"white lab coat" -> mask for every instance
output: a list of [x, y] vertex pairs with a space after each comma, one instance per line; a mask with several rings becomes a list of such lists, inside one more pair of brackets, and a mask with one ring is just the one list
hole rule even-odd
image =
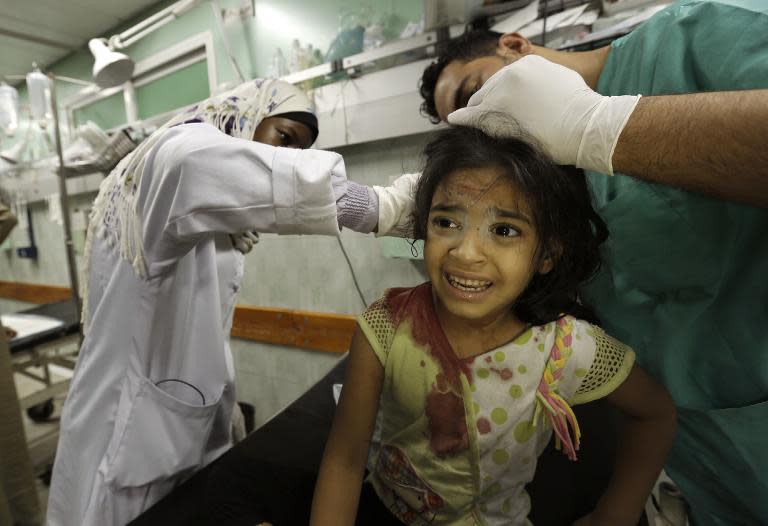
[[276, 148], [227, 136], [208, 124], [186, 124], [170, 129], [149, 153], [141, 181], [140, 204], [147, 278], [139, 278], [130, 264], [103, 237], [94, 238], [89, 281], [90, 329], [82, 347], [62, 417], [61, 431], [48, 504], [48, 524], [56, 526], [123, 525], [140, 514], [194, 472], [230, 448], [230, 418], [235, 399], [233, 366], [228, 341], [237, 291], [243, 274], [243, 255], [234, 250], [228, 234], [251, 230], [260, 232], [334, 234], [338, 231], [331, 177], [345, 176], [342, 157], [330, 152]]

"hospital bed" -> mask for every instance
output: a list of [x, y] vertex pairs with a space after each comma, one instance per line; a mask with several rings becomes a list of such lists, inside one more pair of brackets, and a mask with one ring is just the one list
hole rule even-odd
[[[334, 412], [333, 385], [342, 382], [346, 363], [346, 358], [296, 401], [217, 460], [190, 478], [132, 522], [130, 526], [177, 525], [191, 526], [219, 524], [253, 526], [257, 515], [263, 509], [270, 510], [274, 524], [280, 526], [307, 525], [315, 479]], [[605, 423], [617, 421], [613, 409], [603, 400], [574, 408], [583, 431], [579, 462], [571, 462], [550, 444], [540, 459], [535, 479], [528, 487], [532, 503], [532, 520], [535, 525], [551, 526], [570, 525], [573, 521], [591, 510], [607, 484], [615, 451], [616, 434]]]
[[27, 411], [31, 418], [43, 420], [53, 412], [52, 400], [55, 396], [66, 393], [69, 386], [69, 378], [58, 376], [52, 373], [51, 366], [56, 365], [70, 370], [74, 368], [76, 352], [79, 346], [79, 325], [76, 307], [74, 301], [69, 299], [2, 316], [2, 324], [7, 328], [13, 329], [17, 334], [9, 343], [13, 366], [13, 371], [35, 381], [41, 387], [20, 398], [19, 402], [22, 409]]

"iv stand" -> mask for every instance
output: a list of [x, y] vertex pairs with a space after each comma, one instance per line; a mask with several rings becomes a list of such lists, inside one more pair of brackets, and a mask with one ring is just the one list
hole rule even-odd
[[66, 181], [67, 177], [67, 171], [63, 157], [58, 109], [56, 93], [56, 78], [54, 74], [49, 73], [52, 109], [54, 120], [54, 126], [56, 146], [59, 163], [58, 169], [60, 202], [62, 212], [65, 244], [72, 297], [75, 303], [77, 312], [77, 318], [80, 334], [82, 339], [81, 313], [82, 303], [79, 292], [79, 285], [77, 265], [72, 234]]

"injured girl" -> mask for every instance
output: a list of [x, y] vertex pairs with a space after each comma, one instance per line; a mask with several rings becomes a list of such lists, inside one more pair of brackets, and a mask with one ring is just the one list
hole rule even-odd
[[[574, 522], [578, 525], [636, 526], [671, 444], [675, 426], [675, 410], [667, 392], [634, 363], [634, 351], [602, 331], [591, 309], [579, 301], [579, 287], [593, 276], [600, 264], [599, 245], [608, 237], [605, 225], [594, 211], [583, 173], [558, 167], [534, 147], [519, 139], [494, 139], [477, 130], [458, 127], [443, 132], [426, 147], [426, 165], [415, 196], [413, 232], [425, 242], [424, 257], [430, 281], [414, 288], [391, 289], [359, 317], [344, 386], [316, 486], [311, 525], [352, 525], [366, 509], [369, 524], [450, 524], [529, 525], [530, 502], [524, 488], [534, 477], [538, 458], [553, 435], [564, 455], [577, 460], [581, 431], [570, 406], [604, 398], [625, 417], [611, 482], [592, 512]], [[363, 477], [374, 422], [379, 409], [383, 414], [382, 442], [374, 468], [364, 484]]]

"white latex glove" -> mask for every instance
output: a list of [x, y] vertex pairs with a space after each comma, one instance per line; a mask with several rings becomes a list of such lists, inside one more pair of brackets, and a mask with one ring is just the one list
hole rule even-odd
[[377, 236], [388, 235], [392, 236], [407, 237], [411, 234], [411, 216], [416, 186], [421, 175], [420, 173], [403, 174], [388, 187], [373, 186], [374, 191], [378, 197], [378, 225]]
[[[535, 55], [528, 55], [498, 71], [469, 99], [467, 107], [452, 112], [448, 117], [449, 124], [478, 127], [490, 135], [503, 136], [519, 135], [519, 127], [531, 135], [558, 164], [568, 165], [613, 175], [612, 156], [620, 134], [641, 96], [603, 96], [590, 89], [581, 76], [574, 71]], [[504, 120], [505, 115], [515, 120], [510, 123]]]
[[259, 242], [259, 233], [246, 231], [239, 234], [230, 235], [234, 248], [244, 254], [248, 254], [253, 248], [253, 246]]

